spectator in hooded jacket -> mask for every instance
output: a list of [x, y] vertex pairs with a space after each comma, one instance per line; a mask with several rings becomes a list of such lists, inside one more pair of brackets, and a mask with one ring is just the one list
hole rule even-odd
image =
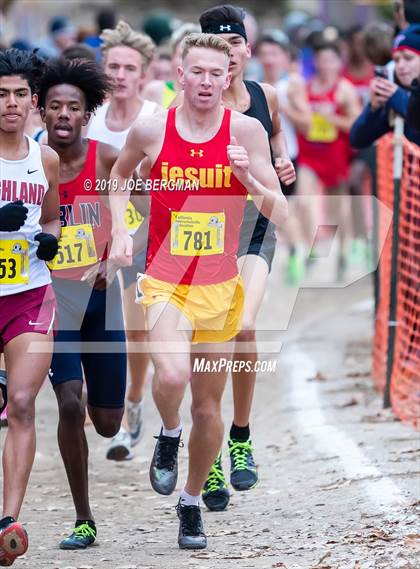
[[[409, 90], [412, 82], [420, 76], [420, 29], [409, 29], [397, 36], [394, 43], [393, 52], [393, 59], [395, 63], [395, 75], [399, 85], [381, 77], [376, 77], [371, 81], [369, 102], [353, 125], [350, 132], [350, 141], [352, 146], [356, 148], [364, 148], [369, 146], [380, 137], [393, 129], [393, 119], [396, 114], [407, 119], [408, 106], [410, 94]], [[405, 136], [410, 140], [420, 145], [420, 131], [415, 129], [411, 123], [405, 122]]]

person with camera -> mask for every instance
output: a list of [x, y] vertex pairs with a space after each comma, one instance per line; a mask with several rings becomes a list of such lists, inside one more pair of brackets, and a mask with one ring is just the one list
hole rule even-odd
[[[400, 34], [395, 38], [393, 50], [393, 59], [395, 63], [395, 84], [384, 77], [377, 75], [371, 82], [370, 89], [369, 102], [353, 125], [350, 132], [350, 143], [355, 148], [364, 148], [369, 146], [376, 140], [393, 129], [393, 123], [395, 115], [399, 115], [406, 119], [410, 94], [409, 90], [411, 83], [420, 75], [420, 30], [414, 29]], [[407, 139], [420, 145], [420, 131], [416, 129], [410, 124], [406, 122], [404, 132]]]

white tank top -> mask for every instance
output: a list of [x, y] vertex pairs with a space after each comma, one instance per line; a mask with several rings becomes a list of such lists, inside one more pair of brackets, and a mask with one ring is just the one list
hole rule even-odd
[[[111, 131], [106, 124], [106, 118], [110, 103], [109, 101], [100, 106], [92, 117], [88, 130], [87, 137], [90, 139], [99, 141], [113, 146], [121, 150], [124, 145], [130, 129], [132, 125], [125, 130], [119, 131]], [[155, 102], [145, 100], [133, 124], [142, 116], [150, 115], [154, 113], [157, 106]]]
[[[20, 199], [28, 209], [27, 219], [22, 227], [16, 232], [0, 232], [0, 258], [5, 269], [0, 268], [0, 276], [3, 276], [3, 270], [12, 270], [10, 258], [17, 263], [16, 270], [20, 279], [28, 282], [17, 284], [0, 284], [0, 297], [22, 292], [47, 285], [51, 282], [50, 272], [45, 263], [36, 256], [36, 251], [38, 243], [34, 241], [34, 236], [42, 231], [40, 223], [42, 205], [49, 186], [43, 167], [41, 155], [41, 149], [37, 142], [25, 135], [29, 147], [29, 151], [26, 157], [20, 160], [11, 161], [0, 157], [0, 207]], [[10, 255], [10, 247], [16, 252]]]
[[[296, 159], [298, 155], [298, 143], [295, 128], [289, 119], [281, 112], [281, 125], [286, 139], [289, 155], [292, 160]], [[277, 82], [275, 86], [277, 93], [279, 102], [281, 106], [287, 106], [289, 105], [287, 93], [289, 80], [288, 74]]]

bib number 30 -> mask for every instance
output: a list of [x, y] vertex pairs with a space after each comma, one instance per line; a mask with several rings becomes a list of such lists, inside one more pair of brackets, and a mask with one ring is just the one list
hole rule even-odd
[[125, 220], [126, 226], [130, 234], [131, 235], [135, 233], [141, 224], [143, 220], [143, 218], [139, 212], [135, 208], [133, 204], [129, 202], [125, 215]]

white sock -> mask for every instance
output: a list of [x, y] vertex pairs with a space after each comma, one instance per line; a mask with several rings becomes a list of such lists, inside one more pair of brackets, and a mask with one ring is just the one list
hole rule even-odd
[[185, 489], [183, 489], [180, 495], [180, 499], [181, 505], [186, 506], [200, 506], [200, 496], [193, 496], [187, 493]]
[[126, 401], [126, 406], [135, 409], [140, 407], [143, 411], [144, 403], [144, 398], [138, 402], [132, 401], [128, 399]]
[[166, 429], [164, 425], [162, 423], [162, 433], [163, 435], [168, 437], [177, 438], [180, 436], [182, 429], [182, 424], [180, 421], [179, 426], [173, 429]]

